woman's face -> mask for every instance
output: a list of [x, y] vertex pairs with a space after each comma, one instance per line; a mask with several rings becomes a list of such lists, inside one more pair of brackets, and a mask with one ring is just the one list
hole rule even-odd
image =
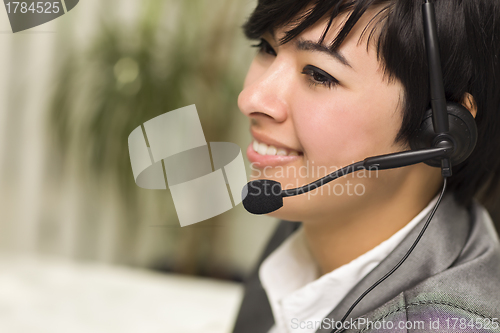
[[[285, 189], [307, 184], [337, 169], [372, 156], [404, 150], [404, 146], [394, 143], [402, 121], [403, 88], [399, 82], [388, 82], [373, 45], [367, 45], [366, 37], [360, 38], [362, 32], [372, 16], [368, 12], [358, 23], [336, 53], [330, 53], [326, 47], [335, 37], [339, 24], [345, 17], [336, 18], [322, 46], [316, 44], [326, 27], [326, 21], [319, 22], [293, 40], [283, 45], [278, 45], [278, 41], [284, 34], [285, 29], [278, 29], [274, 36], [270, 34], [263, 35], [260, 50], [251, 65], [238, 100], [239, 109], [250, 119], [250, 130], [254, 140], [247, 148], [247, 155], [252, 167], [252, 179], [264, 178], [279, 181]], [[393, 195], [411, 171], [411, 167], [387, 171], [354, 174], [337, 180], [308, 194], [284, 199], [284, 207], [270, 215], [289, 220], [303, 220], [338, 213], [368, 204], [375, 205]]]

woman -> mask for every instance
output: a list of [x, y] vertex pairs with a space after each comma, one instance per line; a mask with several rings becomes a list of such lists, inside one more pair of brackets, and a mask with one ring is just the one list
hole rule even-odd
[[[372, 156], [408, 150], [410, 137], [417, 130], [430, 103], [427, 62], [422, 23], [422, 0], [325, 0], [321, 1], [259, 0], [257, 7], [244, 27], [247, 38], [259, 40], [258, 52], [249, 70], [238, 102], [240, 110], [249, 118], [253, 141], [246, 150], [255, 179], [264, 178], [279, 181], [286, 189], [305, 185], [339, 168]], [[498, 331], [500, 249], [488, 215], [473, 199], [480, 192], [491, 194], [497, 183], [500, 159], [495, 150], [500, 140], [500, 62], [500, 5], [497, 0], [436, 0], [436, 11], [445, 89], [448, 101], [462, 104], [475, 118], [478, 130], [477, 147], [467, 161], [453, 167], [453, 176], [448, 179], [448, 190], [426, 233], [407, 261], [391, 276], [365, 297], [349, 314], [350, 323], [340, 323], [347, 331], [414, 332], [419, 331], [457, 332]], [[330, 332], [359, 296], [396, 265], [412, 245], [436, 201], [443, 182], [440, 169], [422, 163], [402, 168], [376, 172], [356, 172], [306, 194], [284, 199], [284, 207], [269, 215], [285, 220], [302, 223], [282, 222], [269, 244], [257, 271], [249, 280], [234, 332]], [[373, 325], [360, 327], [359, 317]]]

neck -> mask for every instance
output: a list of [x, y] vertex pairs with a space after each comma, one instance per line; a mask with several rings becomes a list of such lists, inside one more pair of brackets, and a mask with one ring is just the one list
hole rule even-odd
[[[303, 227], [308, 245], [313, 256], [319, 265], [322, 275], [332, 271], [346, 264], [372, 249], [389, 238], [402, 228], [423, 210], [437, 193], [440, 185], [440, 173], [434, 173], [427, 182], [417, 178], [407, 179], [390, 195], [372, 200], [366, 200], [361, 203], [359, 209], [344, 211], [336, 211], [326, 219], [320, 219], [303, 221]], [[435, 184], [433, 187], [428, 184]]]

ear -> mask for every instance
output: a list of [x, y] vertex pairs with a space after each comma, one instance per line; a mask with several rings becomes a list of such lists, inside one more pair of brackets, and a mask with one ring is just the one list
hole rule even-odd
[[474, 98], [471, 94], [467, 93], [465, 93], [463, 100], [461, 104], [468, 109], [474, 118], [476, 117], [477, 113], [477, 106]]

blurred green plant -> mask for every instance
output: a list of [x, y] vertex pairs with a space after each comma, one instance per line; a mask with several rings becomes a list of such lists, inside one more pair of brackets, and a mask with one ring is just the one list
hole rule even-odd
[[[141, 190], [135, 184], [130, 164], [127, 139], [132, 130], [146, 121], [168, 111], [196, 103], [207, 141], [224, 141], [237, 113], [237, 96], [241, 88], [246, 68], [242, 68], [240, 59], [235, 59], [235, 41], [241, 38], [239, 27], [242, 23], [244, 12], [243, 3], [229, 0], [211, 1], [201, 0], [165, 1], [159, 0], [144, 0], [140, 6], [141, 11], [133, 25], [110, 15], [111, 10], [103, 10], [107, 15], [101, 19], [95, 40], [88, 49], [78, 50], [77, 44], [70, 47], [57, 75], [57, 83], [52, 100], [49, 127], [63, 160], [78, 166], [80, 173], [90, 184], [114, 183], [130, 224], [137, 224]], [[160, 216], [176, 220], [173, 205], [159, 201], [156, 205]], [[198, 258], [179, 260], [197, 262]], [[112, 1], [107, 6], [112, 8]]]

